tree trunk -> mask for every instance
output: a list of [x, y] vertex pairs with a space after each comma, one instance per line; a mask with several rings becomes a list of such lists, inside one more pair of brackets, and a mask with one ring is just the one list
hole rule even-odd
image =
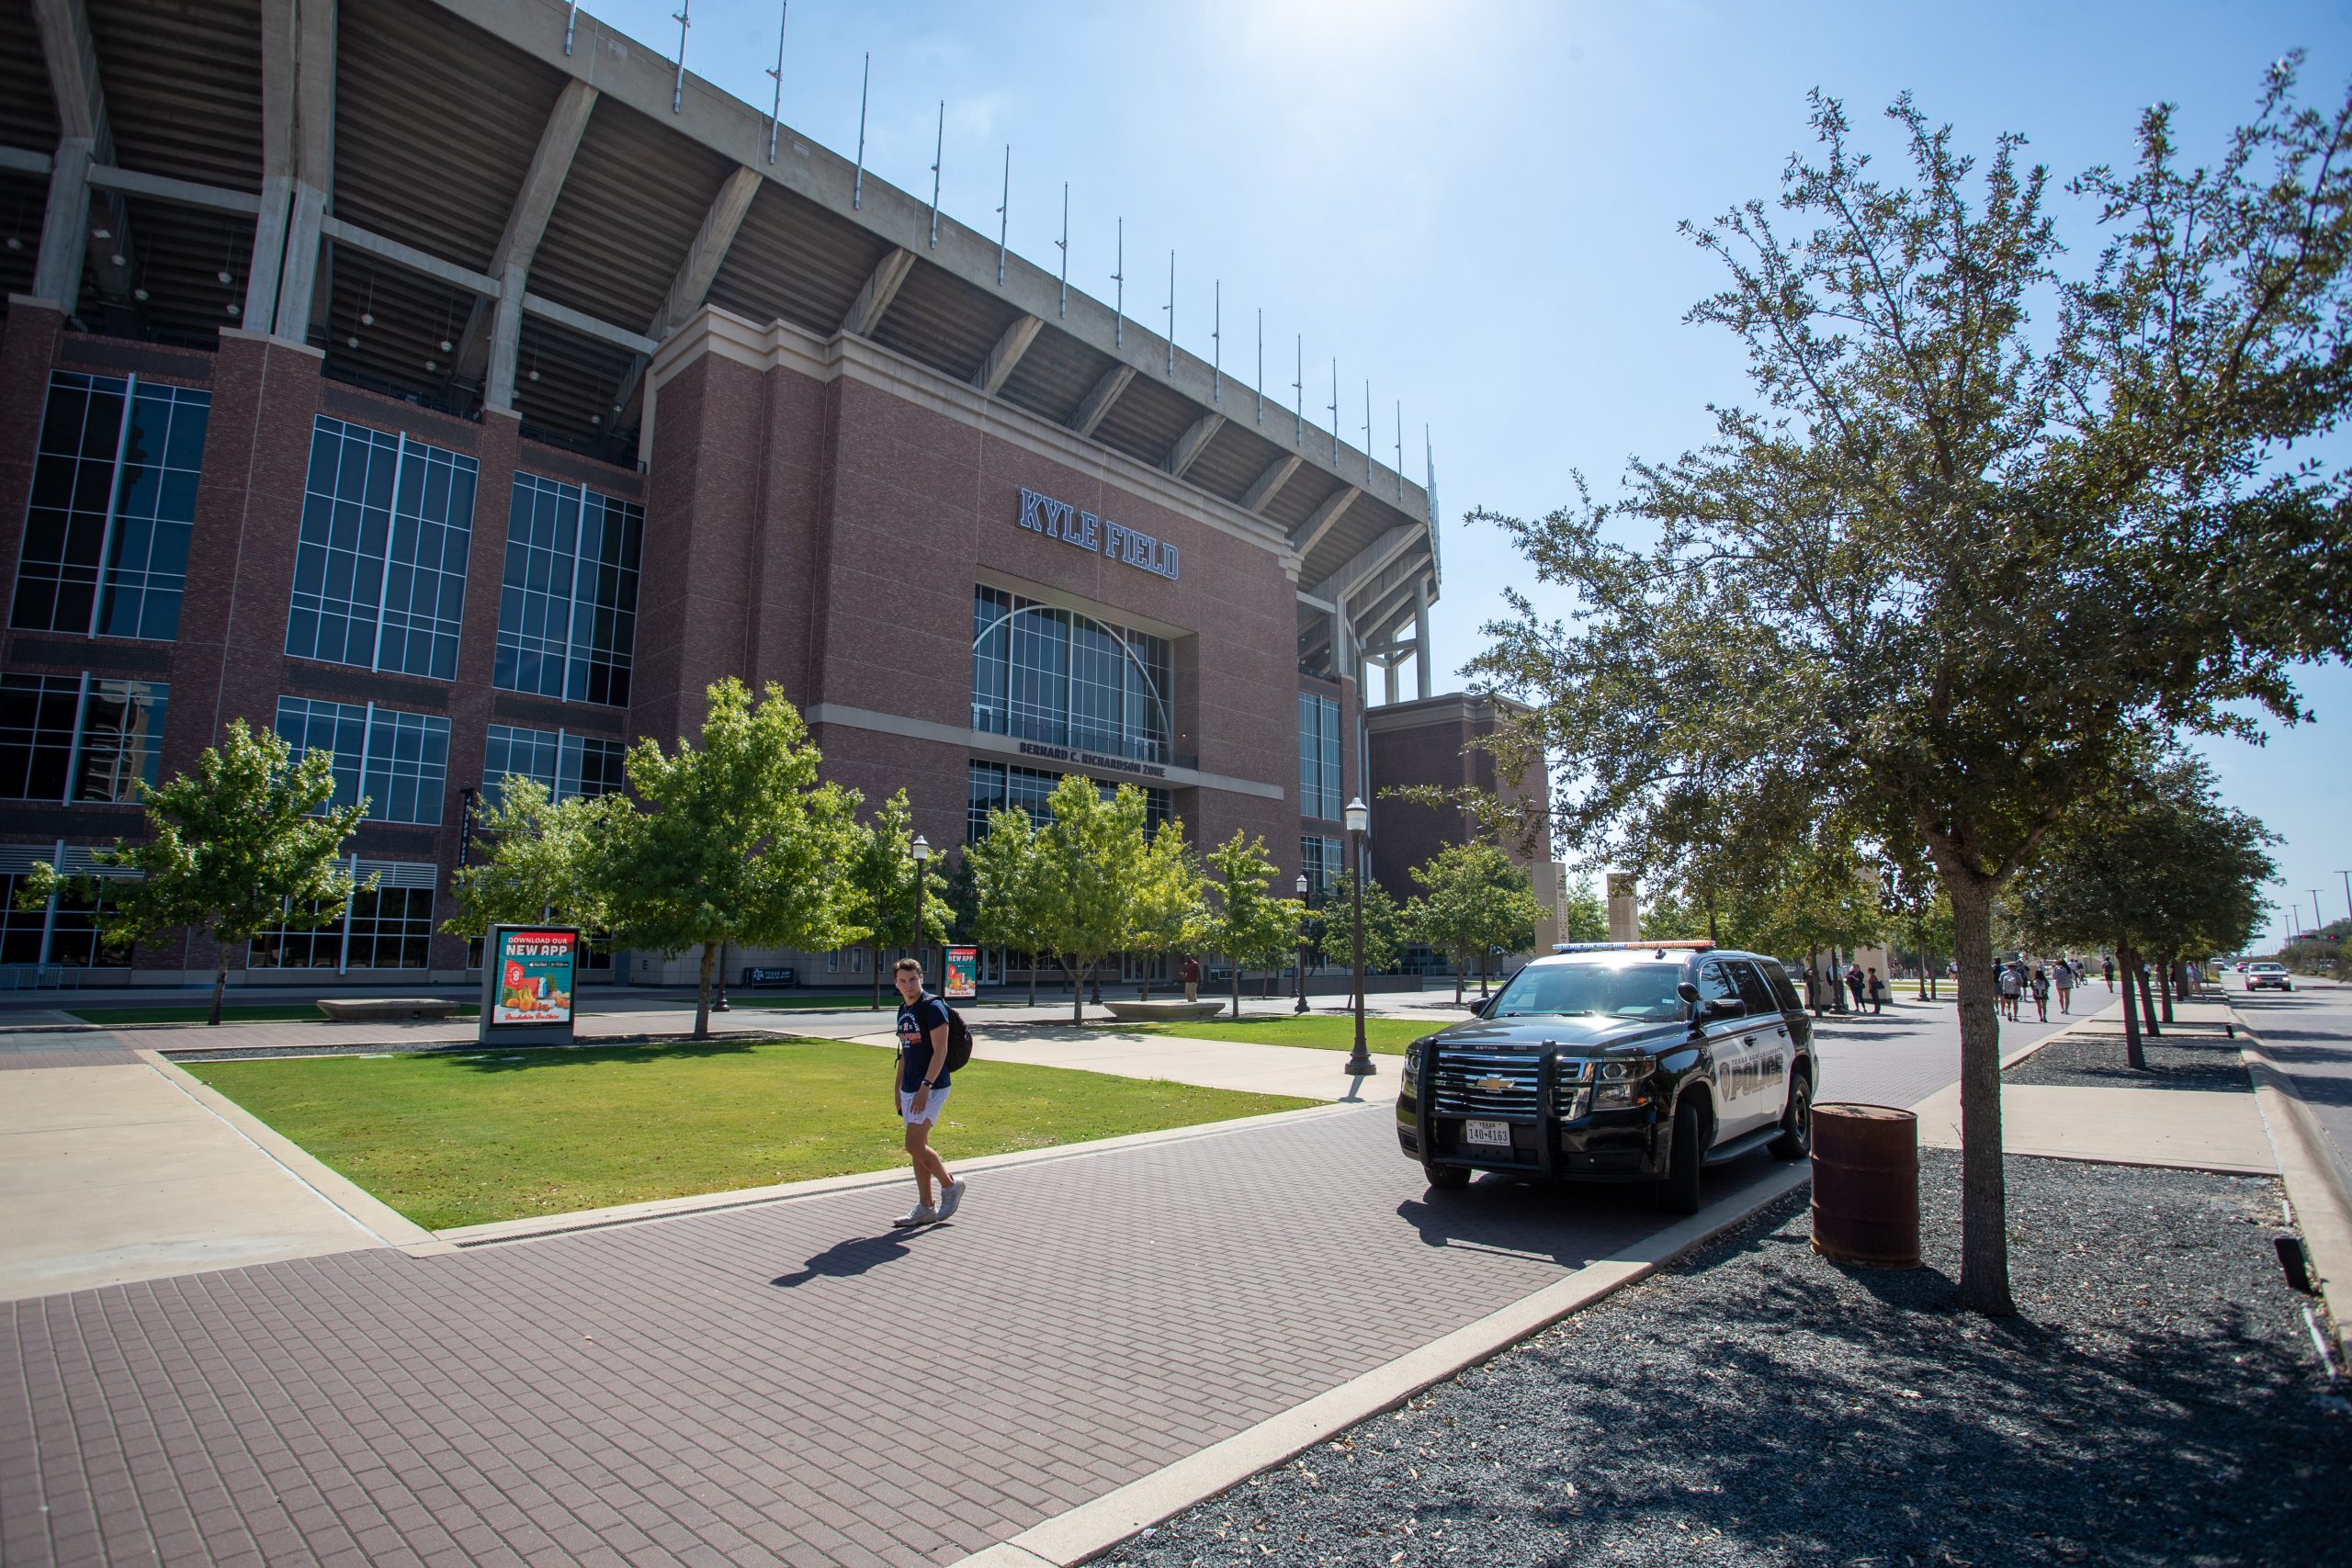
[[1148, 957], [1142, 966], [1138, 1000], [1148, 1002], [1152, 963]]
[[1462, 1005], [1465, 986], [1466, 951], [1458, 951], [1453, 955], [1456, 973], [1456, 988], [1455, 1004], [1457, 1008]]
[[699, 968], [698, 992], [693, 1036], [697, 1041], [709, 1038], [708, 1024], [713, 975], [717, 958], [717, 948], [715, 944], [706, 942], [702, 946]]
[[1231, 976], [1231, 1001], [1232, 1016], [1238, 1020], [1240, 1016], [1239, 1003], [1241, 980], [1241, 964], [1237, 961], [1233, 967]]
[[2157, 1021], [2157, 1015], [2144, 959], [2135, 957], [2134, 964], [2125, 975], [2127, 987], [2136, 982], [2141, 998], [2143, 1018], [2146, 1034], [2151, 1038], [2161, 1038], [2163, 1032]]
[[2132, 1070], [2144, 1070], [2146, 1065], [2140, 1021], [2135, 998], [2129, 981], [2131, 967], [2135, 956], [2127, 943], [2118, 942], [2115, 950], [2116, 962], [2125, 976], [2122, 998], [2127, 1065]]
[[1025, 955], [1028, 966], [1029, 982], [1027, 1005], [1033, 1009], [1037, 1005], [1036, 955], [1032, 953]]
[[2174, 960], [2167, 958], [2160, 967], [2160, 996], [2161, 1016], [2164, 1024], [2170, 1025], [2176, 1021], [2174, 1007], [2175, 988], [2173, 981]]
[[1480, 953], [1481, 961], [1481, 998], [1483, 1002], [1488, 996], [1488, 976], [1490, 961], [1490, 953], [1487, 947], [1482, 945]]
[[226, 950], [216, 942], [216, 971], [208, 1021], [208, 1026], [218, 1026], [221, 1023], [226, 974]]
[[1939, 857], [1938, 869], [1943, 875], [1955, 916], [1954, 955], [1960, 966], [1958, 994], [1962, 1064], [1962, 1266], [1959, 1295], [1962, 1305], [1987, 1315], [2007, 1316], [2016, 1313], [2008, 1281], [1999, 1067], [1999, 1023], [1992, 964], [1991, 911], [1995, 884], [1962, 863], [1944, 863]]
[[[1073, 989], [1073, 1007], [1072, 1024], [1083, 1024], [1083, 1007], [1085, 987], [1080, 972], [1072, 962], [1066, 960], [1061, 963], [1066, 974], [1069, 976]], [[1090, 964], [1087, 972], [1091, 974], [1091, 968]]]

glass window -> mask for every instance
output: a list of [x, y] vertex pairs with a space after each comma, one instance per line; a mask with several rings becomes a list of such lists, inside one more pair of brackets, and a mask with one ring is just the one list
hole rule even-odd
[[617, 792], [626, 785], [623, 763], [625, 749], [619, 741], [496, 724], [489, 726], [481, 790], [486, 800], [494, 804], [503, 797], [503, 781], [510, 774], [532, 779], [542, 784], [555, 800]]
[[0, 798], [61, 801], [64, 800], [82, 682], [78, 677], [0, 674]]
[[365, 794], [368, 800], [368, 819], [433, 826], [440, 823], [446, 786], [449, 721], [444, 716], [319, 700], [280, 697], [275, 728], [296, 753], [321, 748], [334, 754], [336, 786], [334, 805], [347, 806]]
[[1170, 649], [1167, 640], [983, 586], [975, 591], [972, 693], [973, 725], [978, 729], [1144, 761], [1166, 761], [1170, 751]]
[[1737, 997], [1746, 1006], [1750, 1016], [1769, 1016], [1780, 1010], [1780, 1004], [1765, 979], [1752, 964], [1743, 960], [1726, 960], [1725, 965], [1729, 972]]
[[1301, 816], [1326, 820], [1340, 820], [1341, 787], [1339, 704], [1333, 699], [1302, 692], [1298, 697]]
[[94, 678], [83, 713], [76, 799], [86, 801], [135, 802], [137, 782], [153, 787], [159, 780], [161, 749], [169, 687], [162, 682]]
[[1657, 1022], [1680, 1020], [1684, 1009], [1676, 989], [1685, 972], [1679, 964], [1638, 963], [1634, 964], [1577, 963], [1573, 964], [1531, 964], [1522, 967], [1504, 988], [1494, 1010], [1497, 1017], [1551, 1014], [1592, 1014]]
[[47, 961], [51, 965], [118, 966], [130, 963], [130, 945], [103, 943], [96, 924], [96, 908], [71, 884], [56, 897], [53, 921], [51, 909], [38, 903], [28, 909], [17, 908], [17, 900], [29, 880], [28, 873], [0, 874], [0, 965], [36, 965], [41, 964], [44, 930], [49, 933]]
[[[1050, 799], [1062, 775], [1039, 770], [978, 761], [967, 761], [967, 842], [986, 837], [988, 814], [996, 808], [1017, 807], [1026, 811], [1034, 823], [1041, 826], [1050, 818]], [[1172, 795], [1165, 788], [1145, 787], [1147, 833], [1153, 833], [1172, 818]], [[1099, 794], [1106, 800], [1115, 795], [1117, 785], [1096, 780]]]
[[1337, 879], [1346, 870], [1340, 840], [1320, 836], [1306, 836], [1301, 839], [1301, 868], [1307, 877], [1310, 890], [1317, 896], [1328, 896]]
[[434, 898], [432, 888], [396, 886], [355, 892], [345, 919], [313, 928], [302, 925], [282, 926], [256, 934], [249, 947], [249, 968], [389, 969], [423, 969], [428, 967]]
[[408, 438], [318, 415], [315, 421], [286, 647], [288, 655], [447, 680], [455, 679], [478, 469], [474, 459]]
[[10, 619], [19, 628], [170, 640], [176, 635], [209, 400], [205, 391], [61, 371], [51, 374]]
[[501, 688], [618, 706], [628, 703], [643, 521], [641, 507], [518, 470], [514, 477], [492, 680]]
[[70, 676], [0, 674], [0, 798], [123, 802], [136, 799], [135, 781], [156, 784], [168, 687], [160, 682]]

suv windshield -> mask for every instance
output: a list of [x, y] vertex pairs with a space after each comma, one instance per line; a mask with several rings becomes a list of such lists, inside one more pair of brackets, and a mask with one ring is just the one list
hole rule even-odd
[[1684, 1010], [1675, 987], [1685, 976], [1681, 963], [1651, 963], [1635, 964], [1532, 964], [1522, 968], [1501, 993], [1491, 1017], [1505, 1017], [1541, 1014], [1594, 1014], [1654, 1022], [1675, 1021]]

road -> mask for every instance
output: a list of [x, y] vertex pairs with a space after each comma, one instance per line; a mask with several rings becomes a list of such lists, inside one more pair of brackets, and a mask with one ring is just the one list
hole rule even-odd
[[2293, 993], [2229, 991], [2229, 1001], [2262, 1041], [2276, 1067], [2295, 1080], [2297, 1090], [2325, 1134], [2340, 1184], [2352, 1190], [2352, 987], [2303, 980]]

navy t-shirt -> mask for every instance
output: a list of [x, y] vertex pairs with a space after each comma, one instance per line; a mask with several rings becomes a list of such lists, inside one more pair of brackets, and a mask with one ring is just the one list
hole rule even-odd
[[[897, 1018], [897, 1032], [901, 1048], [899, 1088], [909, 1095], [919, 1090], [932, 1063], [931, 1032], [947, 1025], [950, 1017], [945, 1003], [926, 992], [911, 1004], [902, 1004]], [[950, 1077], [943, 1055], [941, 1069], [933, 1084], [934, 1090], [950, 1088]]]

